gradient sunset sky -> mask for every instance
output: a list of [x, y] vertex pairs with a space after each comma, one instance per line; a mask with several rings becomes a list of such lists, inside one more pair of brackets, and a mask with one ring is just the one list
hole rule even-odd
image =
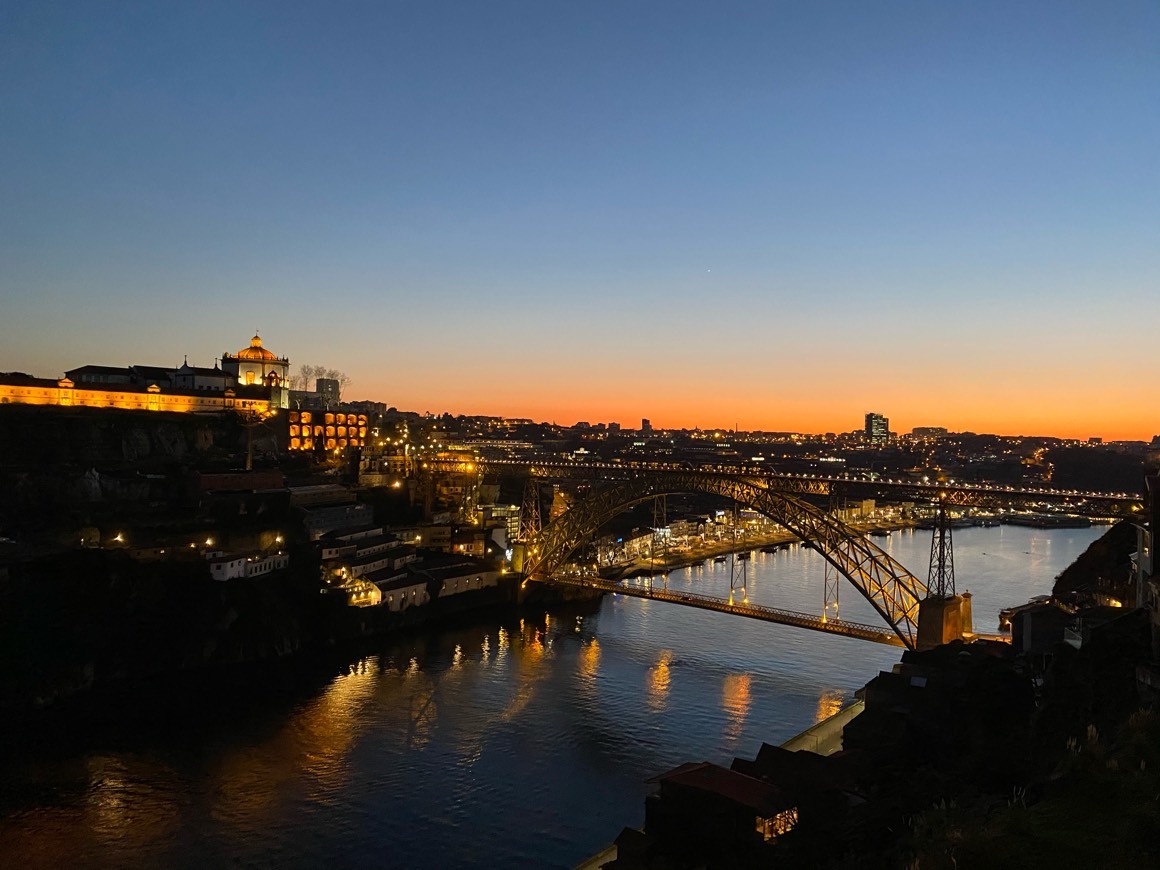
[[898, 432], [923, 424], [990, 432], [1145, 439], [1160, 432], [1156, 337], [1160, 316], [1160, 5], [1155, 2], [611, 2], [437, 2], [7, 2], [0, 14], [0, 365], [50, 378], [81, 364], [207, 364], [246, 345], [256, 327], [274, 352], [350, 373], [351, 394], [412, 410], [576, 420], [817, 432], [855, 429], [869, 409], [886, 414]]

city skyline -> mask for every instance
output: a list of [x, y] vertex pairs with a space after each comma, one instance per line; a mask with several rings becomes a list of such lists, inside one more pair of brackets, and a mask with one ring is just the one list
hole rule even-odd
[[52, 378], [82, 364], [210, 364], [260, 331], [278, 354], [347, 371], [352, 395], [411, 410], [631, 424], [646, 415], [659, 428], [733, 428], [808, 432], [851, 431], [873, 407], [899, 432], [933, 424], [960, 431], [1146, 441], [1159, 431], [1157, 386], [1134, 326], [1160, 316], [1157, 198], [1160, 94], [1152, 44], [1160, 13], [1152, 4], [971, 4], [841, 4], [793, 9], [750, 4], [548, 8], [541, 4], [358, 5], [335, 10], [311, 4], [95, 10], [56, 2], [13, 6], [0, 33], [0, 108], [8, 120], [0, 188], [9, 206], [0, 217], [0, 367]]
[[[1127, 437], [1107, 436], [1090, 432], [1065, 433], [1043, 430], [988, 429], [981, 427], [945, 425], [942, 421], [936, 424], [923, 417], [923, 422], [906, 422], [904, 426], [893, 422], [890, 414], [884, 415], [876, 411], [859, 412], [857, 423], [851, 425], [850, 420], [833, 417], [834, 425], [811, 428], [789, 424], [780, 426], [742, 425], [739, 420], [730, 423], [710, 424], [699, 422], [654, 425], [651, 419], [640, 416], [639, 409], [619, 415], [610, 416], [597, 414], [581, 417], [563, 419], [556, 415], [537, 416], [517, 410], [475, 409], [468, 411], [452, 408], [433, 409], [399, 405], [381, 396], [361, 394], [357, 383], [350, 386], [342, 400], [356, 402], [373, 401], [392, 406], [401, 411], [424, 414], [517, 419], [530, 419], [534, 422], [569, 427], [579, 423], [598, 425], [613, 424], [627, 431], [699, 430], [703, 431], [782, 432], [808, 435], [868, 433], [872, 417], [881, 419], [880, 431], [898, 435], [910, 434], [910, 430], [931, 428], [947, 430], [949, 434], [967, 433], [1033, 437], [1055, 437], [1073, 440], [1086, 440], [1095, 437], [1105, 441], [1148, 441], [1158, 436]], [[303, 366], [316, 373], [319, 367], [306, 363], [288, 367], [288, 375], [299, 375]], [[90, 361], [68, 366], [63, 373], [88, 365], [103, 366], [108, 360]], [[124, 367], [145, 365], [147, 371], [156, 361], [134, 360], [124, 363]], [[215, 357], [205, 362], [206, 370], [219, 368], [223, 359]], [[200, 361], [183, 354], [182, 365], [200, 365]], [[308, 381], [306, 391], [314, 391], [316, 384]], [[255, 334], [250, 343], [260, 344], [259, 335]], [[323, 372], [332, 376], [345, 374], [341, 372]], [[44, 373], [21, 372], [35, 377]], [[1008, 421], [1015, 418], [1008, 414], [1004, 419]], [[50, 383], [57, 375], [44, 380]], [[225, 357], [234, 358], [227, 350]]]

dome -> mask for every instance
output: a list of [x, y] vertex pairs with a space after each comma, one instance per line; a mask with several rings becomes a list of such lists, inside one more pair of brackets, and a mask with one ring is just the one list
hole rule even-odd
[[262, 347], [261, 339], [256, 333], [251, 340], [250, 346], [239, 351], [236, 355], [237, 359], [249, 360], [278, 361], [278, 357], [270, 351]]

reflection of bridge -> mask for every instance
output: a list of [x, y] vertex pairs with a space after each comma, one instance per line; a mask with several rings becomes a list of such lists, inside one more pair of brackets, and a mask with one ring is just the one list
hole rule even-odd
[[[424, 465], [429, 471], [466, 474], [523, 473], [539, 477], [602, 480], [608, 482], [541, 529], [529, 525], [512, 566], [528, 580], [580, 586], [714, 610], [913, 648], [938, 643], [970, 632], [970, 602], [955, 594], [946, 505], [1050, 504], [1070, 511], [1102, 514], [1139, 510], [1140, 499], [1129, 494], [1010, 488], [991, 485], [879, 480], [780, 473], [749, 467], [690, 468], [670, 463], [592, 463], [492, 461], [468, 462], [429, 458]], [[776, 610], [742, 602], [639, 586], [627, 586], [600, 579], [581, 567], [569, 567], [601, 528], [615, 516], [640, 503], [678, 493], [701, 493], [714, 495], [759, 512], [809, 544], [876, 609], [890, 630], [795, 612]], [[806, 501], [802, 496], [827, 496], [852, 487], [870, 487], [893, 497], [938, 502], [940, 522], [934, 533], [929, 586], [868, 539], [832, 514]]]

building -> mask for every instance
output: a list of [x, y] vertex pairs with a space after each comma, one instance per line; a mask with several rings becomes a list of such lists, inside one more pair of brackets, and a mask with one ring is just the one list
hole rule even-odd
[[647, 782], [659, 784], [659, 791], [646, 800], [645, 833], [682, 848], [685, 855], [741, 855], [765, 845], [791, 830], [797, 823], [798, 811], [789, 796], [772, 784], [708, 762], [686, 763]]
[[447, 556], [430, 556], [412, 566], [411, 570], [428, 581], [434, 589], [438, 590], [436, 597], [442, 599], [463, 593], [498, 586], [498, 572], [494, 566], [485, 561], [464, 556], [449, 555]]
[[255, 334], [249, 346], [234, 354], [223, 354], [220, 367], [207, 368], [191, 366], [187, 359], [177, 368], [137, 365], [119, 367], [87, 365], [69, 370], [60, 380], [37, 378], [20, 372], [0, 373], [0, 404], [30, 404], [177, 412], [214, 413], [233, 411], [264, 415], [289, 405], [285, 384], [289, 366], [289, 358], [280, 358], [262, 346], [260, 338]]
[[[349, 503], [300, 508], [303, 526], [309, 540], [316, 541], [329, 531], [369, 526], [373, 518], [373, 510], [369, 504]], [[293, 492], [290, 500], [294, 503]]]
[[260, 576], [286, 568], [289, 564], [289, 554], [280, 551], [276, 553], [264, 554], [207, 554], [207, 560], [212, 578], [221, 581], [232, 579]]
[[330, 408], [337, 407], [340, 402], [340, 384], [337, 379], [327, 378], [317, 378], [315, 384], [315, 391], [318, 395], [321, 403], [324, 408]]
[[393, 612], [400, 612], [410, 607], [426, 605], [430, 600], [427, 579], [410, 571], [396, 572], [383, 571], [369, 577], [380, 591], [381, 598], [380, 603]]
[[354, 580], [365, 579], [369, 580], [381, 572], [397, 572], [416, 559], [414, 547], [403, 544], [393, 535], [385, 534], [380, 527], [372, 527], [358, 532], [325, 536], [319, 543], [323, 580], [332, 585], [342, 585]]
[[339, 409], [374, 415], [383, 415], [388, 411], [385, 404], [365, 400], [351, 403], [342, 403], [341, 398], [341, 381], [330, 378], [316, 378], [313, 390], [290, 390], [288, 399], [290, 407], [303, 410], [320, 411], [334, 411]]
[[[83, 386], [96, 385], [121, 385], [135, 383], [133, 367], [115, 367], [95, 365], [86, 365], [65, 372], [65, 378]], [[167, 373], [166, 380], [168, 386], [169, 377]]]
[[872, 444], [886, 444], [889, 439], [889, 419], [880, 413], [869, 412], [865, 415], [864, 436], [865, 440]]
[[236, 378], [216, 366], [212, 368], [190, 366], [187, 359], [181, 366], [170, 374], [170, 381], [174, 388], [195, 391], [211, 391], [221, 393], [228, 389], [233, 389], [237, 384]]
[[293, 451], [340, 450], [350, 447], [362, 447], [368, 442], [368, 423], [366, 414], [321, 412], [301, 410], [291, 410], [287, 415], [285, 443], [288, 449]]
[[270, 389], [272, 406], [280, 408], [289, 408], [288, 376], [290, 363], [288, 358], [281, 358], [263, 346], [261, 339], [256, 333], [251, 339], [249, 346], [240, 350], [235, 354], [224, 353], [221, 360], [221, 370], [233, 377], [235, 384], [248, 386], [261, 385]]
[[652, 431], [652, 427], [651, 420], [647, 418], [642, 418], [641, 429], [641, 433], [647, 433]]
[[911, 434], [913, 438], [928, 439], [935, 439], [947, 437], [949, 433], [947, 427], [929, 426], [923, 427], [914, 427]]
[[37, 378], [21, 373], [0, 373], [0, 404], [23, 404], [187, 413], [219, 413], [233, 411], [266, 415], [272, 408], [268, 390], [260, 387], [229, 389], [221, 391], [164, 388], [154, 383], [148, 384], [90, 380], [79, 384], [66, 377], [58, 380]]

